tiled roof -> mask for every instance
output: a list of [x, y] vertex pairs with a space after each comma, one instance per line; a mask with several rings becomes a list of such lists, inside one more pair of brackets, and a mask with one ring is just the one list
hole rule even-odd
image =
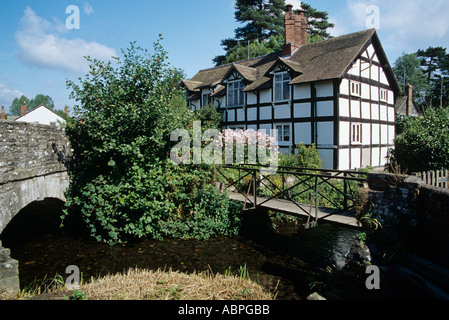
[[[199, 83], [195, 88], [214, 87], [223, 83], [224, 79], [232, 69], [237, 70], [246, 81], [246, 86], [243, 91], [250, 91], [268, 88], [271, 86], [271, 77], [269, 73], [276, 65], [281, 63], [287, 66], [293, 73], [293, 78], [290, 84], [297, 84], [315, 81], [335, 79], [341, 78], [350, 67], [359, 54], [364, 50], [370, 41], [375, 42], [380, 52], [378, 52], [382, 64], [389, 67], [387, 59], [376, 33], [375, 29], [370, 29], [318, 42], [305, 45], [299, 48], [290, 57], [282, 57], [282, 52], [280, 51], [259, 57], [235, 63], [199, 71], [190, 81], [196, 84]], [[387, 75], [394, 90], [399, 88], [395, 77], [391, 70], [387, 70]], [[186, 87], [190, 90], [187, 82]], [[221, 87], [219, 91], [224, 90]]]

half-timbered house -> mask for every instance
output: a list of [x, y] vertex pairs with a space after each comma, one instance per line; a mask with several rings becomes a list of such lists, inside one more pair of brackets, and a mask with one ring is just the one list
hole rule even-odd
[[302, 9], [298, 14], [293, 12], [292, 6], [287, 5], [285, 14], [286, 40], [283, 50], [252, 59], [200, 71], [191, 80], [183, 80], [189, 106], [193, 109], [201, 108], [210, 103], [214, 104], [223, 115], [223, 128], [277, 130], [279, 147], [288, 152], [301, 142], [307, 145], [315, 144], [320, 154], [324, 168], [345, 170], [362, 168], [367, 166], [378, 167], [385, 165], [388, 149], [394, 147], [395, 127], [395, 101], [400, 89], [375, 29], [366, 30], [333, 38], [319, 42], [307, 44], [307, 21]]

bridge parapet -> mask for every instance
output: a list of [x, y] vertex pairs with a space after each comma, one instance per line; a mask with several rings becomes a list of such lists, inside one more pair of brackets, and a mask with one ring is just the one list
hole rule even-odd
[[63, 154], [70, 154], [70, 144], [63, 128], [56, 126], [10, 121], [0, 121], [0, 185], [10, 182], [24, 180], [40, 176], [66, 171], [62, 157]]

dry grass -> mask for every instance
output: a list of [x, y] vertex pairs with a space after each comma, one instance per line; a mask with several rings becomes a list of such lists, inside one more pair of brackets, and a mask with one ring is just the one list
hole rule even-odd
[[167, 272], [160, 270], [155, 271], [151, 270], [133, 269], [129, 269], [126, 273], [120, 274], [110, 275], [94, 280], [82, 285], [80, 289], [86, 294], [89, 300], [269, 300], [274, 299], [272, 295], [264, 291], [263, 288], [256, 283], [246, 279], [230, 276], [226, 276], [218, 274], [214, 275], [209, 275], [205, 273], [195, 274], [187, 274], [176, 271], [171, 271]]
[[[167, 271], [162, 270], [130, 269], [127, 272], [104, 276], [81, 284], [78, 290], [90, 300], [271, 300], [275, 299], [275, 295], [266, 291], [258, 284], [250, 280], [244, 275], [239, 277], [227, 275], [213, 274], [208, 272], [189, 274], [171, 270]], [[67, 300], [73, 298], [74, 290], [66, 291], [61, 276], [36, 283], [34, 287], [22, 290], [19, 294], [10, 294], [0, 291], [0, 300]]]

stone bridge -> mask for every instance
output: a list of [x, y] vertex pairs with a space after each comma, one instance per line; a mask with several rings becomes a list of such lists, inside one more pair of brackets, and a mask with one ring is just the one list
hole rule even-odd
[[[21, 212], [32, 207], [42, 207], [65, 202], [64, 194], [69, 184], [69, 180], [64, 162], [71, 149], [64, 129], [55, 125], [45, 125], [21, 122], [5, 121], [0, 121], [0, 237], [6, 232], [5, 228]], [[9, 249], [3, 248], [0, 241], [0, 291], [6, 288], [10, 291], [17, 291], [19, 286], [18, 279], [18, 263], [9, 257]]]

